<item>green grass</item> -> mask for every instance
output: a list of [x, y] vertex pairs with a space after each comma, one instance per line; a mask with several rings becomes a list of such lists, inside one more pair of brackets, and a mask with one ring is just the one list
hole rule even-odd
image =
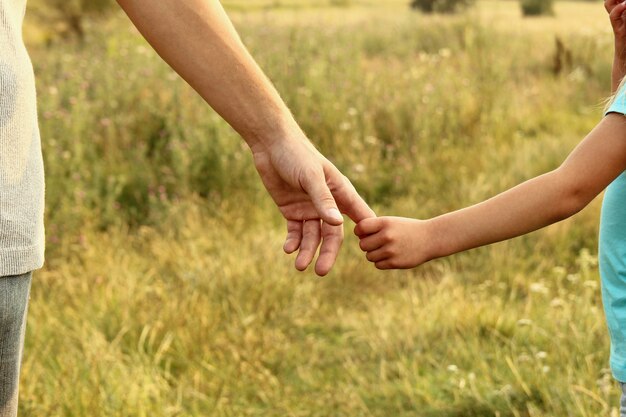
[[[284, 226], [257, 178], [249, 154], [236, 134], [151, 52], [124, 18], [113, 15], [109, 21], [92, 23], [85, 45], [57, 41], [48, 46], [33, 41], [31, 51], [38, 79], [40, 115], [47, 181], [47, 264], [34, 278], [22, 379], [20, 413], [26, 416], [355, 416], [477, 417], [616, 416], [619, 393], [608, 368], [608, 338], [601, 306], [596, 255], [599, 200], [571, 220], [519, 239], [439, 260], [412, 271], [380, 273], [365, 261], [348, 226], [347, 239], [336, 267], [324, 280], [294, 271], [291, 258], [280, 252]], [[233, 17], [250, 49], [273, 80], [311, 139], [347, 174], [379, 214], [426, 217], [471, 204], [556, 166], [600, 118], [610, 79], [611, 39], [601, 3], [557, 3], [557, 18], [521, 19], [517, 3], [490, 1], [462, 17], [427, 17], [409, 12], [404, 3], [353, 2], [349, 8], [233, 8]], [[573, 65], [556, 76], [553, 71], [553, 42], [557, 34], [573, 53]]]

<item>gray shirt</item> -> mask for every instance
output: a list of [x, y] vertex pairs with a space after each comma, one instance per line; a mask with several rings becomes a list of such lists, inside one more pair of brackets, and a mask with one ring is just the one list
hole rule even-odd
[[0, 277], [21, 274], [43, 267], [45, 243], [43, 218], [44, 208], [44, 171], [37, 117], [35, 83], [32, 66], [22, 38], [22, 29], [26, 0], [0, 0]]

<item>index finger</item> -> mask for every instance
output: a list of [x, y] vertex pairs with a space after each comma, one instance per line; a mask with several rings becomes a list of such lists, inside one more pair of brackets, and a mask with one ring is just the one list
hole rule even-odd
[[343, 174], [338, 174], [342, 177], [337, 188], [331, 190], [340, 210], [347, 215], [350, 219], [356, 223], [368, 218], [377, 217], [374, 212], [358, 193], [347, 177], [343, 176]]

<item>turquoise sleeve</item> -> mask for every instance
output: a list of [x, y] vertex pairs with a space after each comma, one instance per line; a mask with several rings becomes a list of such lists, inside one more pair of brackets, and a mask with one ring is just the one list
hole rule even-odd
[[605, 115], [612, 113], [626, 114], [626, 83], [620, 89], [616, 95], [613, 101], [610, 105], [608, 109], [606, 110]]

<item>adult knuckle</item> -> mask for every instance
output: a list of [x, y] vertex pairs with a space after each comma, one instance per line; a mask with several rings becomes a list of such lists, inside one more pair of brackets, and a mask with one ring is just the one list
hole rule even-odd
[[307, 167], [302, 169], [301, 173], [302, 183], [310, 185], [314, 184], [323, 179], [323, 173], [318, 169], [311, 167]]
[[342, 197], [351, 203], [356, 197], [356, 191], [354, 187], [350, 181], [345, 175], [341, 174], [342, 175], [338, 185], [337, 191], [339, 191]]
[[324, 193], [319, 199], [323, 204], [330, 206], [332, 205], [333, 206], [335, 205], [335, 201], [331, 194], [329, 192], [328, 194]]

